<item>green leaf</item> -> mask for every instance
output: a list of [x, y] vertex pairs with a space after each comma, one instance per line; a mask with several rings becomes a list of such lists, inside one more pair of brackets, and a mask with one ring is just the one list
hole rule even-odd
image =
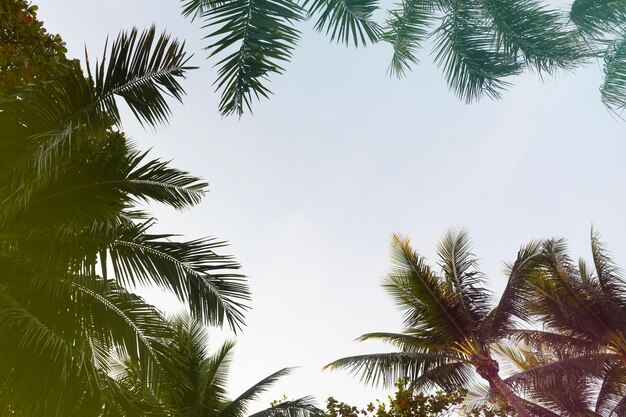
[[438, 66], [442, 67], [448, 84], [457, 95], [467, 103], [475, 102], [485, 94], [494, 99], [500, 98], [501, 94], [510, 84], [503, 79], [520, 73], [523, 67], [507, 53], [493, 49], [493, 36], [488, 26], [480, 19], [481, 11], [473, 2], [459, 4], [444, 16], [441, 26], [436, 30], [435, 51], [435, 61]]
[[381, 39], [390, 43], [393, 47], [393, 55], [387, 72], [392, 76], [403, 77], [412, 63], [419, 63], [415, 53], [421, 46], [422, 42], [426, 39], [429, 33], [428, 29], [434, 18], [435, 9], [428, 0], [403, 0], [399, 8], [390, 10]]
[[301, 7], [291, 0], [234, 0], [219, 3], [212, 7], [203, 9], [202, 17], [205, 22], [205, 28], [214, 28], [206, 37], [213, 42], [206, 48], [210, 53], [209, 57], [221, 56], [216, 65], [218, 74], [215, 83], [216, 91], [221, 91], [220, 112], [224, 115], [238, 114], [240, 117], [246, 109], [251, 111], [252, 98], [268, 97], [271, 92], [265, 84], [272, 74], [281, 74], [284, 70], [280, 65], [291, 58], [292, 51], [299, 37], [299, 32], [293, 27], [294, 23], [303, 19]]
[[303, 7], [309, 6], [308, 19], [311, 19], [314, 15], [319, 15], [314, 27], [318, 31], [326, 30], [326, 34], [330, 34], [331, 41], [336, 41], [347, 46], [352, 42], [356, 48], [360, 44], [364, 46], [369, 42], [376, 43], [380, 38], [382, 31], [378, 24], [372, 20], [372, 15], [378, 8], [378, 0], [306, 0]]

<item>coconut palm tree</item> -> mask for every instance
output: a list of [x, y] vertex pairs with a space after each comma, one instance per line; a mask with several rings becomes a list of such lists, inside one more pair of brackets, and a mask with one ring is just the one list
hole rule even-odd
[[404, 329], [402, 333], [372, 333], [361, 336], [359, 340], [377, 339], [393, 344], [399, 351], [342, 358], [326, 366], [331, 369], [347, 369], [360, 376], [367, 383], [391, 384], [400, 377], [405, 378], [416, 389], [438, 386], [444, 389], [462, 390], [468, 388], [477, 375], [483, 378], [497, 394], [511, 406], [519, 416], [526, 417], [532, 415], [525, 403], [500, 376], [498, 363], [494, 358], [491, 345], [504, 339], [514, 327], [516, 318], [528, 318], [523, 308], [525, 296], [524, 279], [536, 266], [540, 253], [540, 242], [533, 242], [521, 248], [515, 262], [508, 267], [509, 280], [499, 302], [495, 306], [491, 305], [489, 291], [483, 287], [483, 276], [477, 269], [477, 261], [472, 252], [467, 234], [462, 231], [448, 233], [438, 247], [442, 275], [436, 274], [421, 256], [411, 248], [408, 238], [394, 235], [391, 244], [392, 270], [385, 279], [383, 286], [392, 296], [403, 313]]
[[558, 392], [553, 383], [556, 373], [572, 380], [584, 378], [594, 380], [599, 384], [597, 397], [592, 404], [593, 412], [599, 415], [624, 415], [626, 411], [626, 301], [625, 292], [626, 282], [604, 248], [597, 233], [592, 230], [591, 241], [593, 264], [592, 269], [581, 259], [576, 266], [567, 253], [567, 247], [562, 239], [554, 239], [546, 242], [542, 251], [540, 267], [527, 277], [526, 283], [530, 295], [527, 299], [527, 308], [532, 317], [544, 326], [540, 330], [522, 329], [512, 332], [515, 341], [525, 343], [532, 354], [543, 358], [542, 362], [508, 379], [510, 383], [535, 393], [535, 395], [548, 393], [558, 398]]
[[139, 364], [140, 375], [148, 388], [156, 387], [167, 347], [160, 342], [172, 332], [157, 310], [132, 293], [137, 286], [156, 285], [171, 293], [188, 306], [193, 316], [213, 325], [227, 324], [235, 330], [243, 324], [249, 292], [244, 278], [235, 272], [239, 266], [232, 258], [216, 253], [224, 243], [211, 239], [180, 241], [174, 235], [151, 232], [155, 220], [135, 207], [138, 202], [155, 201], [181, 210], [199, 203], [207, 185], [198, 178], [136, 150], [122, 132], [118, 99], [122, 99], [144, 125], [154, 126], [167, 121], [169, 110], [167, 95], [180, 100], [184, 92], [178, 80], [190, 69], [182, 44], [154, 30], [122, 32], [93, 68], [87, 63], [86, 76], [76, 62], [69, 62], [59, 76], [42, 84], [27, 85], [0, 101], [0, 416], [100, 415], [105, 404], [112, 406], [114, 416], [135, 408], [134, 402], [109, 375], [108, 357], [112, 351], [122, 350]]
[[[606, 358], [593, 358], [580, 352], [574, 356], [572, 346], [562, 345], [557, 348], [544, 345], [541, 350], [518, 341], [514, 344], [502, 344], [495, 348], [496, 353], [508, 366], [508, 371], [513, 374], [504, 380], [522, 391], [525, 399], [533, 403], [533, 407], [542, 415], [556, 417], [574, 417], [581, 416], [598, 417], [621, 416], [625, 414], [624, 404], [619, 404], [626, 394], [626, 380], [616, 378], [616, 367], [623, 368], [623, 364]], [[472, 405], [479, 406], [486, 403], [485, 400], [493, 396], [488, 387], [482, 390], [482, 399], [476, 398]]]
[[[166, 415], [185, 417], [245, 417], [250, 404], [278, 380], [289, 373], [290, 369], [286, 368], [272, 374], [255, 384], [233, 400], [228, 398], [227, 389], [228, 369], [232, 359], [234, 342], [227, 341], [213, 353], [209, 353], [209, 337], [206, 326], [187, 315], [179, 315], [168, 322], [173, 332], [164, 343], [169, 349], [166, 367], [169, 371], [163, 373], [158, 394], [151, 396], [152, 405], [150, 409], [171, 413]], [[249, 417], [306, 417], [321, 416], [324, 412], [313, 405], [309, 396], [294, 400], [278, 402], [269, 408], [249, 415]], [[122, 358], [117, 360], [121, 366], [121, 370], [116, 377], [121, 386], [138, 395], [145, 395], [145, 388], [137, 377], [136, 367], [132, 360]]]

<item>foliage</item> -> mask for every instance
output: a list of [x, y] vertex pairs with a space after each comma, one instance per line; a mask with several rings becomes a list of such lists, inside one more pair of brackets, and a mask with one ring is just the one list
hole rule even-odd
[[[241, 116], [245, 110], [250, 110], [253, 97], [268, 97], [270, 91], [266, 85], [271, 75], [284, 72], [283, 66], [290, 58], [299, 38], [298, 24], [305, 19], [315, 19], [314, 29], [327, 33], [331, 40], [347, 45], [363, 46], [381, 41], [390, 43], [394, 52], [388, 72], [392, 75], [402, 76], [418, 61], [417, 52], [428, 37], [434, 38], [435, 62], [440, 66], [451, 89], [465, 102], [473, 102], [485, 95], [497, 99], [510, 84], [508, 78], [528, 70], [542, 74], [552, 74], [559, 70], [572, 70], [594, 56], [585, 32], [569, 24], [564, 12], [548, 8], [539, 0], [472, 0], [466, 1], [404, 0], [387, 11], [385, 24], [378, 24], [373, 17], [380, 6], [378, 0], [306, 0], [301, 3], [294, 0], [184, 0], [183, 15], [202, 19], [206, 28], [214, 28], [207, 36], [211, 41], [207, 48], [212, 56], [223, 54], [217, 61], [218, 73], [215, 85], [222, 95], [219, 110], [223, 115], [237, 114]], [[618, 22], [622, 16], [579, 6], [575, 1], [576, 10], [585, 9], [573, 22], [596, 27], [606, 14]], [[611, 101], [611, 93], [621, 94], [619, 88], [611, 86], [620, 82], [617, 68], [607, 74], [607, 80], [614, 80], [604, 97], [606, 102]], [[621, 63], [618, 50], [615, 59]]]
[[490, 293], [483, 287], [484, 278], [477, 268], [477, 260], [473, 253], [466, 233], [450, 231], [437, 248], [443, 274], [436, 274], [422, 257], [410, 247], [408, 238], [394, 235], [391, 242], [392, 270], [385, 279], [384, 286], [396, 302], [404, 317], [403, 333], [371, 333], [361, 336], [360, 340], [375, 339], [391, 343], [398, 351], [342, 358], [328, 365], [332, 369], [346, 369], [360, 376], [367, 383], [387, 385], [398, 378], [405, 378], [415, 390], [428, 389], [435, 387], [454, 391], [467, 390], [478, 376], [488, 382], [494, 393], [497, 401], [503, 400], [521, 416], [530, 416], [527, 405], [499, 375], [500, 367], [492, 351], [493, 344], [507, 337], [513, 328], [516, 319], [528, 317], [522, 305], [527, 295], [524, 286], [524, 279], [527, 273], [535, 269], [539, 259], [541, 244], [535, 241], [521, 248], [516, 261], [508, 267], [509, 281], [497, 305], [490, 306]]
[[[447, 391], [439, 390], [432, 393], [426, 393], [413, 390], [406, 381], [400, 379], [395, 383], [396, 390], [393, 396], [388, 396], [388, 404], [379, 400], [374, 403], [369, 403], [365, 409], [360, 409], [330, 397], [327, 401], [325, 417], [442, 417], [460, 415], [461, 410], [460, 406], [465, 402], [467, 392], [463, 390], [459, 391]], [[476, 407], [467, 412], [461, 414], [469, 417], [506, 417], [512, 415], [512, 410], [504, 404], [493, 404]]]
[[[123, 354], [135, 363], [136, 376], [147, 390], [155, 393], [172, 349], [165, 341], [172, 337], [172, 329], [155, 308], [133, 293], [136, 287], [154, 285], [172, 293], [188, 306], [192, 315], [207, 324], [241, 328], [250, 294], [244, 277], [237, 273], [239, 266], [231, 257], [217, 253], [225, 244], [214, 239], [180, 240], [175, 235], [152, 232], [155, 219], [134, 207], [140, 202], [154, 201], [182, 210], [199, 203], [207, 186], [201, 179], [135, 149], [122, 131], [118, 99], [124, 100], [142, 123], [153, 126], [166, 122], [170, 111], [167, 96], [180, 100], [184, 92], [179, 81], [189, 69], [186, 54], [181, 43], [152, 29], [121, 33], [93, 68], [88, 63], [85, 76], [77, 61], [62, 65], [26, 81], [0, 102], [0, 297], [0, 416], [20, 416], [61, 415], [139, 415], [144, 396], [124, 390], [111, 373], [110, 355]], [[43, 44], [27, 50], [46, 49], [46, 37]]]
[[364, 409], [360, 410], [355, 407], [338, 401], [331, 397], [327, 401], [326, 417], [357, 417], [361, 416], [368, 417], [429, 417], [453, 415], [454, 407], [463, 401], [463, 393], [438, 391], [432, 394], [417, 393], [410, 389], [404, 381], [400, 380], [395, 384], [396, 390], [393, 397], [388, 395], [389, 404], [377, 400], [376, 404], [371, 403]]
[[17, 87], [29, 83], [50, 80], [63, 71], [63, 66], [68, 64], [65, 45], [60, 36], [49, 34], [43, 26], [43, 22], [37, 19], [37, 6], [31, 5], [25, 0], [11, 0], [0, 2], [0, 98], [14, 92]]
[[[167, 357], [163, 357], [165, 371], [161, 376], [156, 396], [147, 391], [135, 371], [137, 367], [133, 361], [123, 357], [116, 358], [121, 369], [116, 378], [124, 388], [143, 397], [145, 407], [152, 410], [159, 410], [166, 415], [190, 417], [246, 417], [249, 405], [278, 380], [290, 372], [288, 368], [280, 370], [263, 379], [232, 400], [225, 393], [229, 367], [232, 360], [234, 342], [228, 340], [213, 353], [209, 353], [209, 339], [207, 329], [201, 322], [186, 315], [180, 315], [168, 321], [173, 333], [163, 342], [169, 348]], [[321, 417], [321, 410], [314, 406], [309, 397], [276, 402], [268, 409], [254, 413], [249, 417]]]

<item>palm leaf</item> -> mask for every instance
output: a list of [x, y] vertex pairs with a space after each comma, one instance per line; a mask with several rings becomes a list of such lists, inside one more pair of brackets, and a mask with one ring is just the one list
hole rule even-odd
[[521, 59], [527, 65], [539, 72], [551, 73], [558, 69], [571, 69], [578, 65], [585, 58], [583, 46], [577, 42], [574, 32], [566, 30], [560, 11], [548, 10], [539, 0], [511, 0], [505, 1], [489, 0], [484, 2], [484, 9], [490, 18], [495, 35], [495, 46], [497, 50], [501, 50], [508, 54], [515, 60]]
[[270, 90], [264, 85], [270, 75], [283, 73], [283, 69], [280, 65], [290, 59], [294, 46], [299, 37], [299, 32], [293, 27], [293, 23], [303, 19], [302, 8], [291, 0], [231, 0], [217, 3], [212, 7], [202, 7], [206, 2], [194, 2], [188, 10], [200, 11], [206, 27], [214, 29], [205, 37], [213, 41], [207, 48], [210, 53], [209, 58], [220, 54], [220, 59], [217, 63], [218, 73], [215, 83], [217, 91], [221, 91], [220, 112], [224, 115], [237, 114], [241, 116], [246, 109], [251, 110], [252, 98], [268, 97]]
[[604, 57], [604, 81], [600, 89], [602, 101], [610, 110], [617, 113], [621, 113], [626, 106], [626, 36], [622, 35], [610, 43], [606, 50]]
[[410, 69], [411, 64], [418, 63], [416, 53], [429, 34], [428, 29], [434, 17], [435, 9], [429, 0], [403, 0], [398, 8], [390, 10], [386, 24], [380, 39], [390, 43], [393, 47], [393, 55], [388, 69], [388, 73], [399, 78], [405, 75], [406, 71]]
[[390, 353], [371, 354], [341, 358], [323, 367], [330, 370], [347, 369], [351, 374], [359, 375], [362, 382], [376, 386], [381, 385], [389, 388], [401, 378], [411, 381], [416, 380], [424, 373], [443, 365], [463, 361], [460, 357], [449, 353], [403, 352], [394, 352]]
[[527, 288], [526, 281], [529, 274], [533, 273], [539, 264], [541, 253], [541, 248], [542, 242], [538, 241], [533, 241], [519, 249], [516, 261], [511, 265], [507, 266], [509, 278], [506, 286], [501, 296], [498, 304], [490, 313], [481, 325], [481, 333], [488, 336], [496, 339], [506, 335], [514, 326], [515, 317], [524, 320], [528, 320], [529, 318], [526, 304], [530, 295]]
[[522, 67], [517, 61], [503, 51], [498, 51], [493, 48], [493, 36], [488, 26], [480, 18], [481, 11], [474, 1], [456, 3], [456, 7], [451, 8], [443, 19], [441, 26], [436, 30], [435, 51], [435, 61], [437, 65], [443, 68], [444, 74], [449, 86], [461, 99], [468, 103], [474, 102], [484, 95], [495, 99], [500, 98], [501, 94], [509, 85], [503, 78], [520, 73]]
[[484, 286], [484, 276], [477, 268], [478, 262], [471, 250], [471, 243], [466, 232], [462, 230], [451, 230], [444, 236], [437, 249], [445, 279], [458, 299], [461, 312], [465, 317], [466, 323], [476, 323], [484, 320], [490, 310], [490, 293]]
[[255, 384], [240, 395], [229, 404], [219, 413], [218, 417], [241, 417], [245, 414], [250, 402], [255, 400], [279, 379], [291, 372], [291, 368], [284, 368], [268, 376]]
[[319, 15], [314, 27], [318, 31], [322, 31], [326, 28], [326, 35], [330, 34], [331, 41], [336, 41], [344, 44], [347, 46], [352, 42], [356, 48], [360, 44], [364, 46], [369, 42], [374, 43], [378, 41], [381, 34], [381, 30], [378, 24], [372, 20], [372, 15], [378, 8], [378, 0], [305, 0], [303, 7], [309, 6], [308, 15], [309, 19], [316, 15]]
[[320, 416], [324, 415], [324, 411], [314, 405], [313, 398], [308, 396], [293, 400], [283, 401], [267, 409], [254, 413], [248, 417], [307, 417]]
[[611, 32], [618, 31], [623, 27], [626, 20], [626, 4], [621, 0], [574, 0], [571, 5], [570, 18], [583, 33], [593, 36], [598, 36], [604, 32]]
[[426, 263], [425, 259], [412, 249], [408, 239], [394, 234], [391, 244], [391, 255], [394, 266], [392, 271], [386, 278], [383, 286], [395, 300], [398, 307], [402, 309], [406, 327], [411, 328], [414, 333], [419, 335], [423, 334], [436, 344], [453, 343], [467, 339], [470, 329], [464, 326], [468, 323], [458, 305], [458, 298], [432, 270]]

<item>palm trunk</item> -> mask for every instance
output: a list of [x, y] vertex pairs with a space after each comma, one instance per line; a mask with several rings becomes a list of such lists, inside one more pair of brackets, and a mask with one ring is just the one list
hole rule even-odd
[[488, 379], [491, 386], [495, 388], [499, 394], [503, 396], [507, 402], [515, 411], [520, 417], [532, 417], [524, 405], [521, 400], [512, 390], [500, 377], [497, 373], [494, 375], [492, 374]]

